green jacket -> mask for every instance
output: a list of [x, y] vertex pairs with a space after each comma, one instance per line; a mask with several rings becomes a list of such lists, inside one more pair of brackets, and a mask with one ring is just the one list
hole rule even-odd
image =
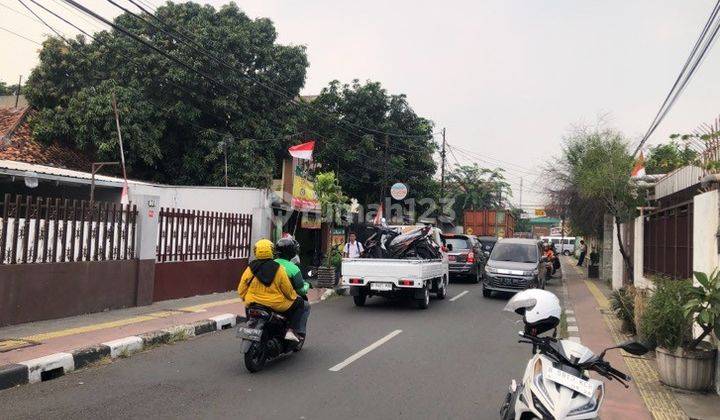
[[280, 258], [275, 259], [275, 261], [282, 266], [285, 270], [290, 280], [295, 291], [302, 296], [306, 295], [308, 290], [310, 287], [309, 283], [305, 282], [303, 277], [301, 271], [297, 265], [290, 261]]

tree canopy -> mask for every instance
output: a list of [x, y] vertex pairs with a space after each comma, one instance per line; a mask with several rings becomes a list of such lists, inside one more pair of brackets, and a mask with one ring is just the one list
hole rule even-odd
[[293, 113], [286, 96], [275, 94], [259, 84], [257, 80], [276, 87], [291, 97], [297, 96], [304, 83], [308, 63], [304, 47], [279, 45], [275, 28], [269, 18], [250, 19], [233, 2], [219, 8], [190, 2], [177, 4], [169, 2], [157, 9], [156, 14], [170, 26], [190, 35], [204, 49], [222, 57], [222, 63], [209, 59], [176, 38], [126, 13], [116, 17], [115, 22], [193, 68], [208, 74], [223, 83], [226, 89], [114, 30], [94, 33], [94, 41], [81, 36], [67, 42], [51, 37], [43, 43], [39, 64], [33, 71], [26, 86], [27, 99], [38, 111], [31, 121], [34, 134], [41, 141], [57, 140], [91, 154], [98, 160], [117, 160], [118, 149], [110, 98], [113, 93], [118, 101], [129, 176], [161, 182], [213, 185], [223, 185], [223, 143], [227, 141], [229, 184], [263, 187], [269, 184], [278, 153], [291, 144]]
[[661, 144], [650, 148], [646, 164], [646, 172], [649, 174], [667, 174], [674, 170], [687, 165], [695, 161], [699, 155], [687, 145], [683, 146], [674, 140], [669, 143]]
[[[568, 219], [574, 231], [585, 236], [602, 237], [604, 215], [609, 214], [615, 217], [615, 222], [618, 226], [635, 216], [637, 207], [641, 205], [643, 201], [636, 187], [630, 182], [630, 174], [634, 160], [627, 147], [628, 143], [623, 134], [612, 129], [600, 128], [579, 128], [568, 135], [563, 146], [563, 152], [558, 164], [548, 169], [548, 190], [552, 203], [551, 207], [562, 211], [563, 215]], [[632, 273], [629, 254], [618, 234], [619, 247], [630, 273]]]
[[508, 204], [508, 200], [512, 195], [512, 189], [503, 174], [503, 170], [499, 168], [491, 169], [482, 167], [477, 164], [470, 165], [456, 165], [447, 175], [447, 195], [456, 199], [452, 207], [460, 221], [465, 210], [472, 210], [505, 208]]
[[379, 82], [369, 81], [363, 84], [355, 80], [350, 84], [342, 84], [338, 81], [333, 81], [312, 100], [312, 107], [306, 107], [302, 113], [300, 129], [318, 140], [315, 157], [325, 169], [335, 169], [342, 188], [349, 196], [357, 198], [362, 202], [378, 201], [389, 194], [388, 187], [397, 181], [409, 185], [410, 196], [417, 198], [432, 197], [437, 194], [436, 182], [431, 178], [437, 167], [432, 155], [438, 148], [432, 137], [433, 126], [432, 122], [417, 115], [411, 108], [405, 95], [389, 94]]

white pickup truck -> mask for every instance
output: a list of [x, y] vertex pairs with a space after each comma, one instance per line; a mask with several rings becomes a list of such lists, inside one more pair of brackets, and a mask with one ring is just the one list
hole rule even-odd
[[392, 296], [405, 295], [413, 298], [420, 309], [426, 309], [429, 305], [431, 291], [439, 299], [445, 299], [449, 278], [447, 254], [443, 253], [442, 259], [431, 260], [411, 259], [375, 259], [363, 258], [343, 259], [342, 266], [342, 285], [349, 286], [355, 305], [361, 306], [365, 304], [367, 297], [376, 295], [383, 296]]

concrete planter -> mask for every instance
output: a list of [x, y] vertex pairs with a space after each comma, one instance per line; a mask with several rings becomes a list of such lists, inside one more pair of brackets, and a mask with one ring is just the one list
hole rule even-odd
[[658, 346], [656, 353], [658, 368], [661, 381], [666, 385], [692, 391], [707, 391], [712, 387], [714, 380], [716, 354], [717, 350], [698, 350], [688, 351], [683, 349], [679, 349], [673, 352]]
[[324, 288], [334, 288], [337, 279], [335, 267], [321, 267], [323, 266], [317, 268], [317, 287]]

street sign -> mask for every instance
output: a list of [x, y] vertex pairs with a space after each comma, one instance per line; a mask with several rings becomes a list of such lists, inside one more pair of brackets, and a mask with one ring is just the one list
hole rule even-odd
[[390, 190], [391, 197], [396, 200], [402, 200], [406, 197], [407, 197], [408, 192], [408, 188], [405, 184], [401, 183], [397, 183], [393, 184]]

